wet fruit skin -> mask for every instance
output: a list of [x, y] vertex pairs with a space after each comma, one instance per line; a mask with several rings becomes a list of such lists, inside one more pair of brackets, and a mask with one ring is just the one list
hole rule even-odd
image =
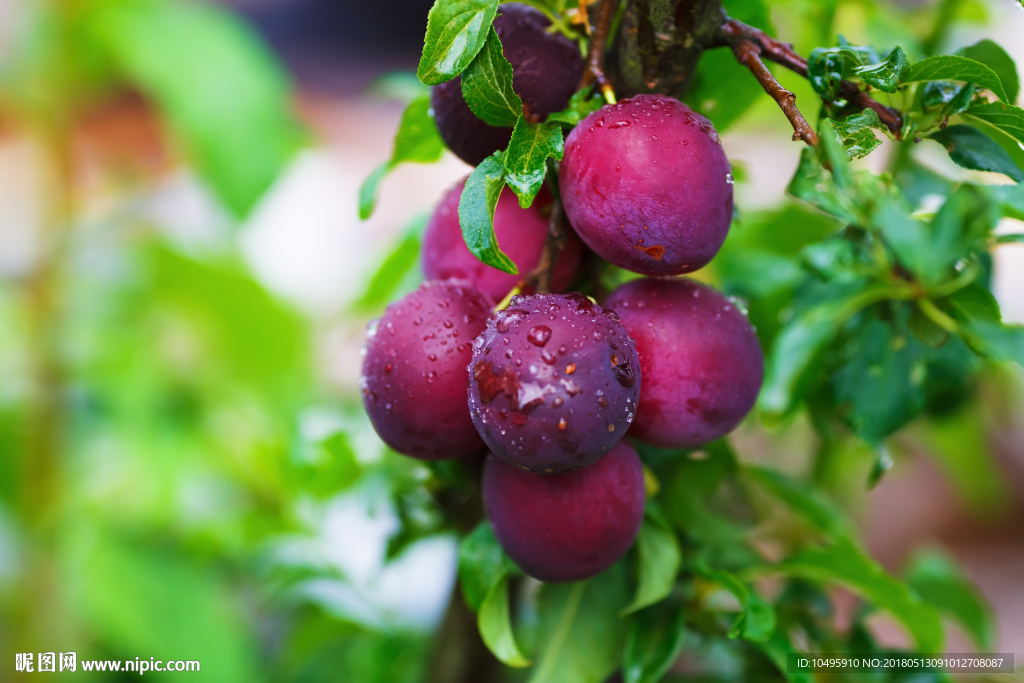
[[711, 442], [734, 429], [754, 405], [762, 384], [764, 363], [762, 351], [754, 330], [744, 314], [723, 295], [709, 287], [685, 278], [673, 279], [638, 279], [622, 285], [607, 298], [605, 306], [614, 309], [636, 344], [644, 380], [639, 405], [629, 436], [660, 447], [693, 448]]
[[[550, 23], [542, 13], [524, 4], [501, 4], [493, 24], [502, 42], [503, 53], [513, 68], [513, 89], [529, 108], [529, 113], [543, 117], [566, 107], [579, 82], [583, 68], [583, 60], [577, 46], [560, 34], [546, 32]], [[496, 151], [507, 148], [513, 128], [489, 126], [473, 114], [461, 95], [461, 77], [457, 78], [432, 88], [431, 103], [439, 133], [451, 151], [468, 163], [474, 166]]]
[[645, 497], [642, 465], [636, 452], [627, 442], [621, 442], [597, 463], [581, 471], [555, 476], [545, 476], [518, 470], [492, 455], [488, 456], [484, 469], [483, 490], [485, 508], [495, 534], [505, 551], [525, 573], [541, 581], [562, 582], [582, 580], [603, 572], [626, 553], [636, 538], [643, 518]]
[[602, 309], [580, 294], [553, 294], [513, 297], [508, 308], [489, 319], [486, 331], [476, 338], [470, 370], [469, 406], [472, 419], [485, 443], [496, 455], [517, 468], [543, 474], [556, 474], [588, 467], [610, 451], [622, 439], [635, 413], [641, 385], [637, 354], [633, 344], [613, 312]]
[[617, 266], [648, 275], [675, 275], [694, 271], [711, 261], [725, 240], [733, 215], [733, 188], [730, 166], [711, 122], [676, 100], [662, 95], [639, 95], [591, 113], [568, 136], [559, 175], [562, 197], [568, 218], [584, 242], [599, 255]]
[[467, 411], [466, 367], [471, 357], [473, 339], [483, 331], [492, 305], [487, 298], [465, 283], [449, 281], [427, 281], [418, 289], [387, 308], [383, 316], [369, 326], [360, 381], [365, 409], [382, 440], [398, 452], [421, 459], [430, 460], [464, 457], [481, 452], [485, 448]]
[[[464, 184], [464, 179], [448, 192], [437, 206], [427, 226], [423, 241], [422, 265], [425, 277], [432, 279], [457, 278], [466, 280], [496, 302], [502, 301], [517, 283], [537, 266], [546, 240], [550, 221], [551, 195], [546, 189], [542, 190], [530, 208], [522, 209], [513, 193], [507, 189], [501, 193], [494, 215], [494, 227], [499, 246], [518, 266], [519, 275], [510, 274], [486, 265], [470, 253], [466, 246], [459, 223], [458, 206]], [[557, 292], [564, 291], [571, 283], [580, 263], [583, 247], [575, 235], [570, 235], [558, 259], [552, 280], [552, 289]]]

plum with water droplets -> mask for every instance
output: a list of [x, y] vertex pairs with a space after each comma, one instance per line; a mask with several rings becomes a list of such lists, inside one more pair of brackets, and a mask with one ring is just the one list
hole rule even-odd
[[764, 365], [762, 350], [752, 325], [736, 306], [716, 290], [691, 280], [682, 279], [642, 279], [629, 282], [616, 289], [605, 302], [606, 307], [614, 309], [636, 344], [644, 380], [639, 405], [629, 436], [661, 447], [692, 448], [709, 443], [734, 429], [754, 405], [762, 384]]
[[[550, 21], [538, 10], [519, 3], [501, 4], [493, 25], [502, 43], [503, 53], [513, 68], [513, 89], [521, 98], [531, 114], [543, 117], [566, 107], [579, 82], [583, 69], [583, 59], [577, 46], [561, 34], [548, 32]], [[491, 126], [473, 114], [464, 100], [461, 90], [461, 76], [432, 88], [431, 103], [439, 133], [450, 150], [464, 161], [475, 166], [488, 156], [507, 147], [512, 133], [512, 128]]]
[[391, 304], [380, 319], [369, 326], [360, 381], [365, 409], [382, 440], [398, 452], [421, 459], [432, 460], [463, 457], [479, 453], [485, 448], [470, 418], [467, 406], [466, 366], [472, 355], [473, 340], [484, 330], [492, 305], [488, 298], [463, 281], [427, 281], [398, 302]]
[[559, 174], [562, 197], [568, 218], [583, 241], [599, 255], [617, 266], [648, 275], [675, 275], [695, 271], [711, 261], [725, 240], [733, 215], [733, 186], [730, 166], [712, 123], [679, 101], [662, 95], [639, 95], [591, 113], [568, 135]]
[[[423, 240], [422, 265], [425, 276], [429, 279], [457, 278], [467, 280], [476, 288], [497, 302], [502, 300], [523, 277], [538, 265], [548, 234], [552, 202], [550, 193], [544, 188], [529, 209], [521, 209], [514, 194], [509, 189], [502, 192], [496, 207], [493, 224], [498, 243], [502, 250], [518, 267], [520, 275], [509, 274], [480, 262], [466, 247], [459, 221], [458, 206], [465, 181], [460, 181], [439, 203], [428, 223]], [[581, 259], [583, 247], [575, 235], [569, 235], [556, 263], [551, 284], [554, 291], [563, 291], [570, 286]]]
[[636, 451], [625, 442], [621, 442], [598, 462], [580, 471], [554, 476], [544, 476], [520, 470], [503, 462], [493, 455], [488, 456], [484, 469], [483, 490], [485, 509], [496, 536], [509, 557], [527, 574], [542, 581], [561, 582], [582, 580], [601, 573], [625, 554], [634, 542], [643, 519], [645, 498], [643, 469]]
[[474, 343], [470, 374], [469, 403], [472, 419], [484, 441], [497, 456], [518, 468], [538, 473], [556, 474], [588, 467], [610, 451], [622, 439], [636, 411], [641, 385], [638, 359], [635, 347], [613, 311], [605, 310], [580, 293], [563, 295], [551, 294], [513, 297], [508, 308], [497, 313]]

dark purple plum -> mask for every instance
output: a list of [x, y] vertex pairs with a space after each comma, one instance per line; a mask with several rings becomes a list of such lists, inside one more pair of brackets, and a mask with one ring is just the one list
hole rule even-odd
[[[539, 263], [548, 232], [551, 208], [551, 195], [543, 189], [529, 209], [522, 209], [512, 191], [502, 191], [494, 215], [494, 227], [499, 246], [518, 267], [520, 275], [509, 274], [486, 265], [472, 255], [465, 244], [458, 217], [458, 206], [465, 181], [460, 181], [457, 186], [448, 192], [436, 208], [428, 224], [424, 235], [422, 265], [425, 276], [430, 279], [460, 278], [467, 281], [496, 302], [502, 301], [523, 276], [533, 270]], [[583, 246], [574, 235], [570, 235], [559, 257], [552, 277], [552, 289], [563, 292], [570, 285], [581, 260]]]
[[[543, 116], [564, 109], [579, 83], [583, 69], [583, 60], [576, 45], [560, 34], [547, 32], [550, 21], [539, 11], [524, 4], [501, 4], [493, 24], [502, 42], [503, 53], [513, 68], [513, 88], [528, 107], [530, 114]], [[475, 166], [497, 150], [505, 149], [511, 137], [512, 128], [490, 126], [474, 115], [462, 97], [461, 78], [457, 78], [432, 88], [431, 103], [439, 133], [451, 151], [468, 163]]]
[[483, 495], [487, 515], [497, 538], [508, 555], [528, 575], [545, 582], [565, 582], [587, 579], [607, 569], [627, 552], [637, 536], [644, 515], [645, 494], [643, 468], [636, 451], [625, 442], [620, 442], [600, 461], [580, 471], [554, 476], [540, 475], [522, 471], [505, 463], [493, 455], [488, 456], [483, 475]]
[[388, 306], [383, 316], [369, 325], [360, 381], [365, 409], [382, 440], [399, 453], [426, 460], [457, 458], [480, 453], [484, 446], [470, 418], [467, 403], [466, 367], [471, 358], [473, 340], [484, 330], [492, 305], [488, 298], [462, 281], [428, 281], [399, 301]]
[[638, 279], [622, 285], [608, 297], [605, 306], [614, 309], [636, 344], [643, 378], [642, 394], [630, 436], [661, 447], [693, 448], [709, 443], [734, 429], [754, 405], [763, 381], [763, 354], [753, 327], [742, 312], [724, 296], [712, 288], [685, 278], [673, 279]]
[[566, 295], [551, 294], [513, 297], [508, 308], [489, 319], [486, 331], [476, 338], [470, 370], [469, 403], [472, 419], [484, 441], [497, 456], [518, 468], [537, 473], [561, 473], [588, 467], [610, 451], [623, 437], [633, 418], [640, 392], [641, 379], [635, 347], [613, 311], [602, 309], [585, 296], [575, 293]]
[[733, 186], [730, 166], [712, 123], [677, 100], [661, 95], [639, 95], [591, 113], [568, 136], [559, 175], [562, 197], [568, 218], [584, 242], [599, 255], [617, 266], [648, 275], [675, 275], [695, 271], [711, 261], [725, 240], [733, 215]]

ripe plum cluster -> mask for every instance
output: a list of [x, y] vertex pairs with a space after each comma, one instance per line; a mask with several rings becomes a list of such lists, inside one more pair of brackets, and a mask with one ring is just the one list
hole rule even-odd
[[[443, 196], [427, 227], [421, 263], [428, 282], [390, 307], [370, 328], [361, 377], [365, 409], [382, 439], [394, 450], [421, 459], [484, 457], [482, 489], [487, 516], [502, 547], [524, 572], [543, 581], [573, 581], [592, 577], [620, 559], [634, 543], [645, 512], [645, 475], [639, 454], [625, 437], [663, 448], [696, 449], [735, 429], [754, 404], [763, 378], [763, 357], [755, 331], [736, 304], [709, 286], [679, 276], [707, 265], [723, 244], [734, 212], [730, 167], [712, 124], [680, 102], [660, 95], [640, 95], [592, 112], [568, 136], [558, 176], [561, 204], [573, 230], [551, 269], [551, 292], [532, 293], [530, 276], [508, 275], [478, 261], [464, 245], [458, 212], [461, 185]], [[504, 4], [495, 23], [513, 72], [515, 88], [532, 113], [557, 111], [575, 90], [582, 66], [577, 48], [547, 29], [547, 20], [533, 8]], [[526, 275], [541, 264], [556, 203], [546, 189], [529, 209], [521, 209], [510, 191], [499, 196], [493, 226], [501, 248]], [[434, 88], [436, 122], [446, 143], [464, 160], [476, 163], [506, 143], [509, 131], [489, 127], [469, 112], [454, 81]], [[602, 260], [645, 276], [620, 286], [600, 304], [581, 293], [560, 294], [576, 282], [592, 282], [582, 263], [600, 266]], [[493, 308], [514, 293], [506, 307]]]

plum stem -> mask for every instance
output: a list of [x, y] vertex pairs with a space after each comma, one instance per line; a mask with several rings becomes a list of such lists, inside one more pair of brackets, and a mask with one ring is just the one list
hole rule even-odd
[[796, 106], [796, 98], [795, 94], [783, 87], [767, 67], [761, 58], [761, 48], [751, 40], [744, 39], [736, 42], [732, 47], [737, 60], [751, 72], [760, 83], [765, 91], [774, 98], [793, 126], [794, 131], [793, 140], [804, 140], [808, 145], [815, 146], [819, 142], [816, 133]]
[[[738, 60], [753, 71], [764, 86], [765, 82], [741, 56], [761, 62], [761, 70], [768, 71], [761, 60], [761, 56], [786, 68], [805, 78], [809, 77], [807, 59], [794, 52], [792, 45], [776, 40], [762, 31], [731, 18], [726, 18], [716, 37], [716, 46], [730, 46], [734, 51]], [[841, 96], [859, 109], [872, 109], [878, 114], [879, 118], [893, 134], [899, 138], [903, 123], [899, 112], [884, 105], [872, 98], [866, 90], [861, 90], [857, 84], [845, 80], [840, 82], [839, 91]], [[807, 139], [797, 127], [797, 123], [777, 96], [780, 106], [786, 112], [798, 133], [793, 139]], [[752, 44], [758, 49], [754, 52], [741, 44], [746, 43]], [[771, 94], [776, 95], [765, 86], [766, 90]], [[795, 99], [790, 92], [791, 103]], [[795, 102], [791, 108], [796, 111]], [[806, 122], [801, 115], [801, 119], [806, 126]], [[777, 86], [777, 81], [771, 76]]]
[[555, 265], [567, 239], [564, 224], [564, 213], [560, 199], [556, 196], [553, 202], [548, 234], [538, 265], [529, 275], [524, 284], [533, 283], [537, 293], [550, 293], [553, 273]]
[[590, 34], [589, 49], [585, 68], [578, 89], [582, 89], [595, 82], [609, 104], [616, 102], [614, 92], [604, 72], [604, 55], [608, 40], [608, 36], [615, 12], [615, 0], [602, 0], [597, 19]]

